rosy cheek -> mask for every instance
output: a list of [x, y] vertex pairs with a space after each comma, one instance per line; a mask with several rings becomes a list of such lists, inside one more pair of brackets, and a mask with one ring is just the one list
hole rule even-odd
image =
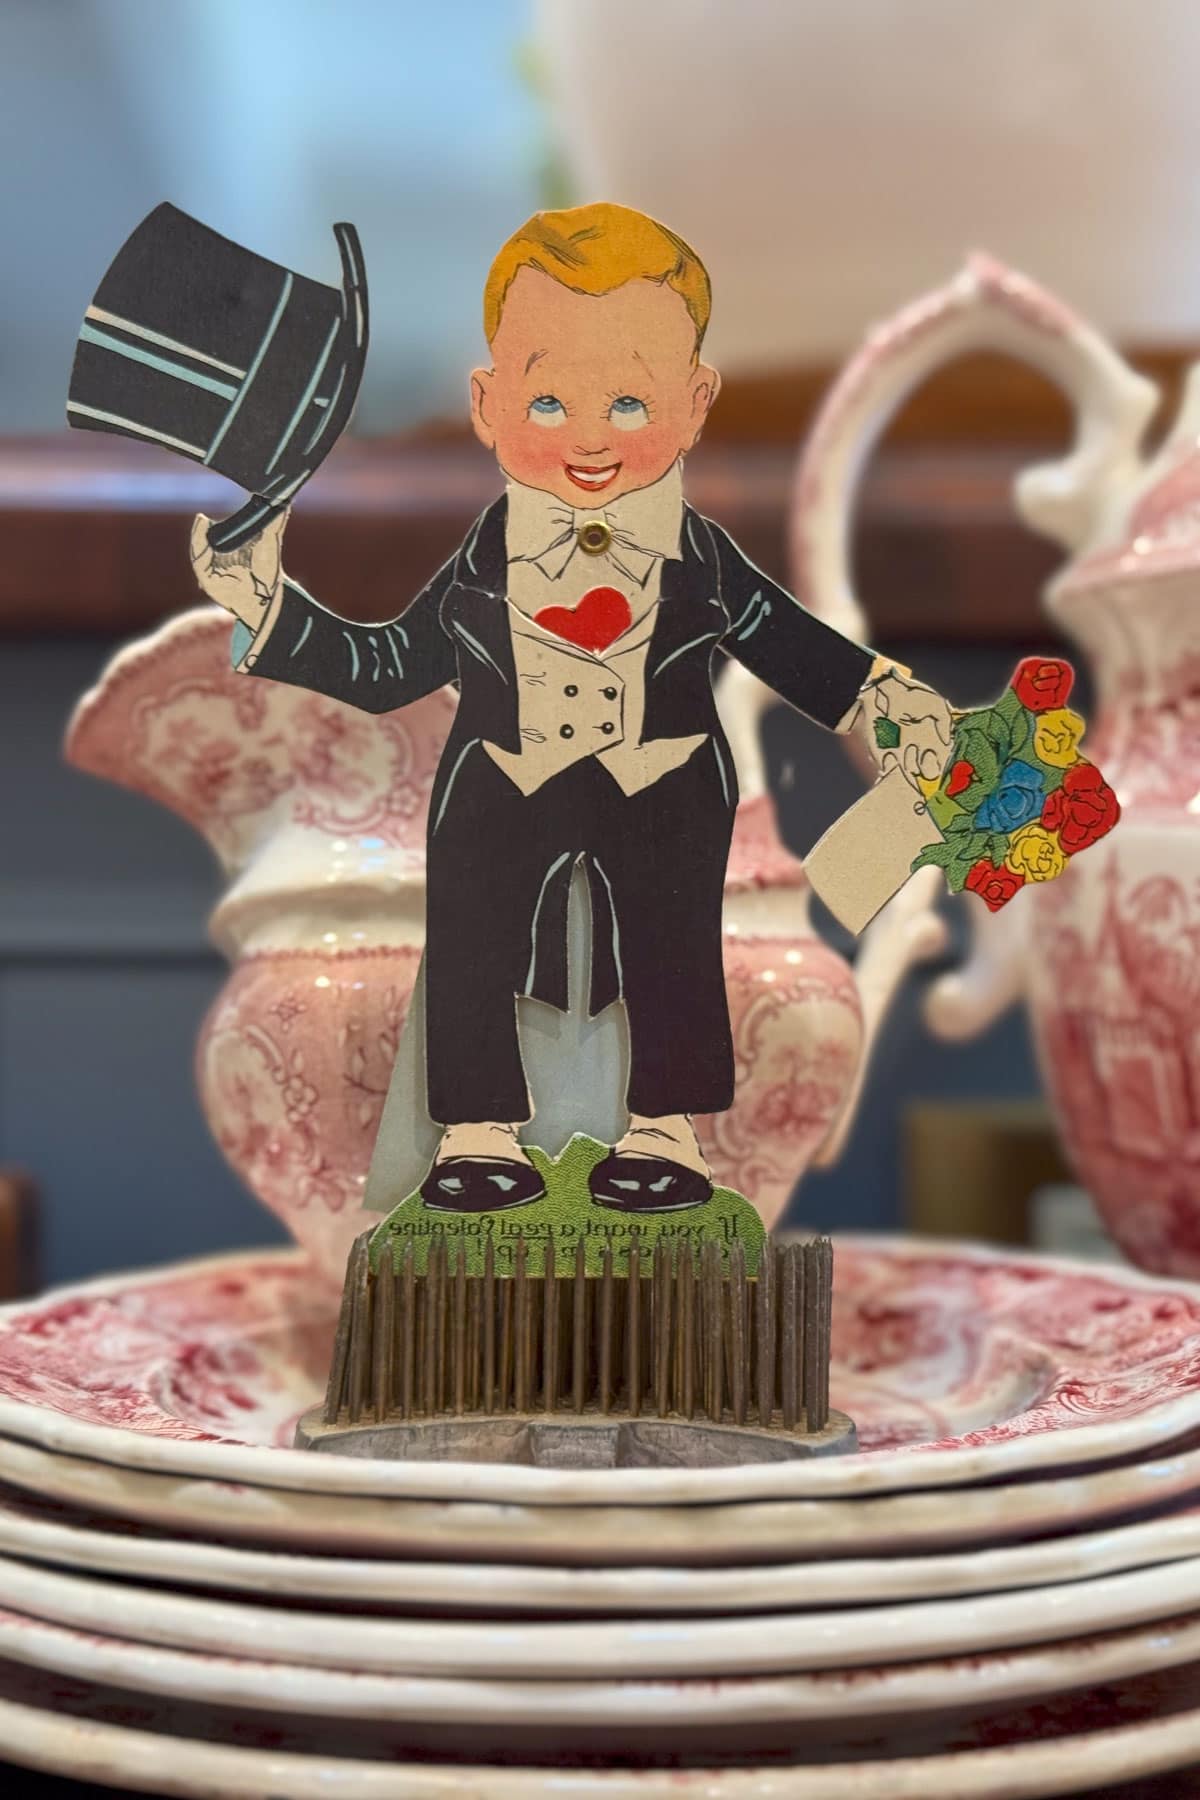
[[533, 424], [527, 419], [503, 423], [497, 433], [496, 454], [501, 466], [514, 478], [529, 485], [538, 485], [538, 479], [559, 471], [567, 457], [565, 426], [552, 428]]
[[614, 434], [613, 443], [614, 453], [622, 459], [625, 478], [644, 477], [647, 482], [656, 479], [668, 469], [679, 453], [680, 447], [677, 435], [668, 427], [652, 424], [640, 430]]

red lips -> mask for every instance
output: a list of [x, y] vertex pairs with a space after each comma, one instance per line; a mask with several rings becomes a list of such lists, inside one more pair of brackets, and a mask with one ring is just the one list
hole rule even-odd
[[587, 591], [574, 609], [556, 605], [544, 608], [534, 615], [536, 624], [566, 641], [593, 654], [601, 654], [628, 629], [632, 621], [632, 613], [627, 597], [614, 587], [600, 586]]

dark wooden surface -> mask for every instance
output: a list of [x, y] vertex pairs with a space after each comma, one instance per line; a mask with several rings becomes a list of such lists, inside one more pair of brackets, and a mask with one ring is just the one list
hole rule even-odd
[[[187, 558], [188, 531], [194, 511], [221, 517], [241, 498], [226, 482], [180, 459], [100, 434], [65, 433], [57, 438], [0, 440], [0, 634], [135, 633], [198, 601]], [[879, 641], [918, 640], [953, 644], [1042, 642], [1047, 634], [1037, 597], [1058, 553], [1018, 524], [1011, 503], [1011, 481], [1018, 469], [1045, 452], [1045, 445], [940, 445], [899, 441], [884, 448], [866, 478], [856, 550], [859, 577]], [[311, 591], [349, 618], [394, 617], [461, 539], [472, 520], [500, 491], [494, 462], [471, 438], [436, 432], [423, 438], [345, 441], [304, 491], [289, 527], [287, 564]], [[792, 442], [716, 440], [702, 443], [688, 462], [688, 495], [699, 509], [716, 517], [766, 571], [787, 579], [786, 521], [796, 458]]]
[[38, 1286], [37, 1188], [31, 1178], [21, 1170], [0, 1167], [0, 1302], [22, 1298], [35, 1292]]

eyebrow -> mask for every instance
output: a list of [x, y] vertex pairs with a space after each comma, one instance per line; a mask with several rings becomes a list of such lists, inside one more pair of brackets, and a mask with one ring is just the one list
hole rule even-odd
[[527, 360], [525, 367], [526, 374], [531, 370], [534, 365], [549, 353], [546, 349], [533, 351]]
[[633, 358], [639, 362], [646, 369], [648, 374], [653, 378], [653, 372], [645, 358], [644, 358], [636, 348], [632, 352]]

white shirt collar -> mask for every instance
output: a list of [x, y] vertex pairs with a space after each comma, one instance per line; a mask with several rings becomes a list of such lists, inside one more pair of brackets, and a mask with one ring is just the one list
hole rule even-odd
[[609, 549], [593, 559], [598, 566], [607, 563], [620, 574], [644, 587], [657, 561], [679, 558], [683, 511], [682, 464], [678, 461], [653, 485], [623, 495], [605, 508], [575, 508], [544, 491], [510, 481], [507, 487], [506, 551], [508, 562], [534, 562], [548, 579], [558, 580], [577, 557], [586, 555], [578, 549], [577, 532], [588, 523], [603, 520], [613, 533]]

